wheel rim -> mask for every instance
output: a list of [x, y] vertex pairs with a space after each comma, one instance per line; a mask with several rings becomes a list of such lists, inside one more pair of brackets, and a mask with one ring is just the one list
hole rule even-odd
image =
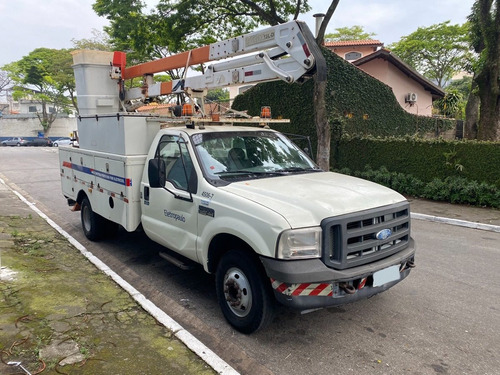
[[90, 210], [87, 205], [84, 205], [84, 207], [82, 207], [82, 222], [84, 227], [87, 232], [90, 232], [91, 228], [91, 215]]
[[226, 272], [224, 279], [224, 296], [228, 306], [233, 313], [239, 317], [244, 317], [249, 314], [252, 306], [252, 294], [249, 281], [244, 273], [240, 269], [233, 267]]

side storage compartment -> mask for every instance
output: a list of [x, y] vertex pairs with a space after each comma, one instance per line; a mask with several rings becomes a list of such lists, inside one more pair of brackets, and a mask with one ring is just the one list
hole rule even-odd
[[68, 198], [72, 199], [76, 201], [78, 191], [75, 188], [75, 182], [73, 170], [72, 168], [71, 157], [73, 151], [71, 149], [64, 147], [58, 147], [59, 157], [60, 171], [62, 191], [64, 196]]
[[130, 156], [112, 155], [106, 156], [99, 153], [95, 158], [95, 167], [94, 174], [96, 183], [92, 194], [95, 195], [95, 211], [105, 218], [117, 223], [124, 227], [127, 231], [133, 231], [139, 226], [141, 218], [140, 195], [140, 184], [146, 156]]
[[134, 231], [139, 226], [141, 217], [140, 196], [140, 186], [146, 155], [126, 156], [79, 149], [64, 148], [60, 150], [61, 180], [63, 194], [67, 197], [77, 201], [80, 192], [87, 196], [94, 212], [105, 218], [121, 225], [128, 231]]

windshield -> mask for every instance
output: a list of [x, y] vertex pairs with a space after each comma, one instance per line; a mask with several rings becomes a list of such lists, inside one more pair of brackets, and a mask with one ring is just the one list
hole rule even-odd
[[192, 140], [207, 178], [214, 180], [221, 179], [225, 180], [275, 176], [293, 173], [301, 173], [313, 171], [319, 171], [319, 169], [309, 157], [286, 137], [280, 134], [268, 131], [249, 132], [233, 131], [235, 132], [203, 133], [192, 136]]

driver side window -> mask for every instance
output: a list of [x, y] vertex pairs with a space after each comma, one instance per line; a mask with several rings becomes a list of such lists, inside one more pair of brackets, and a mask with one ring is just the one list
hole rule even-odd
[[193, 166], [192, 160], [187, 149], [187, 145], [182, 138], [175, 136], [163, 136], [160, 142], [158, 150], [158, 155], [164, 162], [166, 180], [172, 183], [176, 188], [189, 191], [195, 179], [193, 176], [195, 172]]

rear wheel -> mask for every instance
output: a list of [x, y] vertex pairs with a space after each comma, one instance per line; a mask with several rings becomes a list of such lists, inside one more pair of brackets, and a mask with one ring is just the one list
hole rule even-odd
[[81, 219], [83, 231], [85, 235], [88, 239], [92, 241], [96, 241], [102, 238], [105, 230], [106, 220], [102, 217], [94, 212], [90, 203], [90, 202], [86, 196], [81, 203]]
[[250, 334], [264, 327], [271, 322], [274, 312], [274, 301], [268, 280], [261, 265], [250, 255], [242, 251], [237, 251], [233, 250], [224, 255], [217, 268], [216, 277], [216, 288], [219, 304], [225, 318], [235, 329], [243, 333]]

